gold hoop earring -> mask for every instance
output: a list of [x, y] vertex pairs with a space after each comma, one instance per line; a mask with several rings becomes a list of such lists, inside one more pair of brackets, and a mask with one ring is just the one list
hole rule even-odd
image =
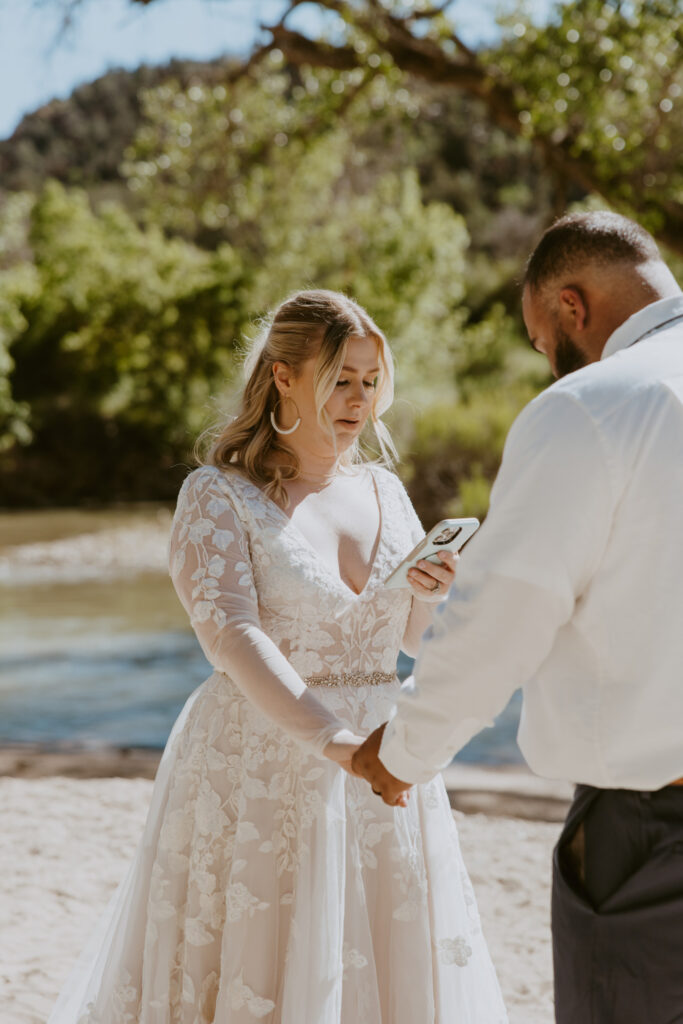
[[[289, 435], [295, 432], [301, 423], [301, 418], [295, 400], [288, 396], [280, 396], [275, 406], [275, 409], [270, 412], [270, 418], [271, 424], [276, 433], [283, 435]], [[297, 418], [293, 426], [287, 429], [280, 427], [276, 421], [275, 414], [276, 411], [283, 400], [288, 400], [293, 403], [297, 414]]]

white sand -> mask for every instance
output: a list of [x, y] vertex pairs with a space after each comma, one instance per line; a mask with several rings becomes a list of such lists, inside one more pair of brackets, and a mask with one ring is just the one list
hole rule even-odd
[[[56, 777], [36, 779], [0, 778], [2, 825], [0, 832], [0, 1024], [42, 1024], [71, 965], [132, 856], [146, 814], [152, 783], [144, 779], [73, 779]], [[511, 1024], [551, 1024], [553, 1019], [549, 913], [550, 852], [559, 830], [559, 825], [476, 815], [457, 816], [463, 851], [475, 887], [485, 930], [509, 1010]]]

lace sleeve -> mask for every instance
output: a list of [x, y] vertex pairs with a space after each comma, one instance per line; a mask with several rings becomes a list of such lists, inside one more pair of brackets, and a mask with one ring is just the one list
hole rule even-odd
[[315, 698], [278, 648], [260, 627], [257, 596], [252, 574], [247, 533], [224, 489], [219, 486], [216, 470], [204, 466], [190, 475], [181, 489], [172, 529], [170, 547], [170, 570], [172, 581], [207, 658], [216, 670], [226, 673], [256, 707], [309, 751], [321, 757], [329, 741], [347, 737], [348, 730]]
[[[431, 625], [435, 604], [417, 599], [413, 594], [411, 610], [406, 625], [401, 646], [404, 653], [411, 657], [416, 657], [422, 637], [427, 628]], [[405, 521], [408, 525], [412, 545], [416, 545], [425, 535], [425, 531], [406, 490], [397, 477], [395, 485], [399, 493], [399, 501]]]

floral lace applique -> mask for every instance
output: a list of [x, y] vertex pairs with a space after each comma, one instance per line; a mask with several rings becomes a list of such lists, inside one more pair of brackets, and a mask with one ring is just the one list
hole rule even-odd
[[[403, 902], [394, 909], [393, 916], [396, 920], [405, 921], [415, 921], [426, 905], [428, 885], [424, 867], [423, 854], [417, 841], [411, 847], [392, 848], [392, 860], [397, 868], [393, 876], [398, 883], [399, 890], [405, 898]], [[414, 838], [419, 841], [419, 836]]]
[[[505, 1022], [505, 1014], [483, 940], [471, 886], [460, 857], [455, 828], [441, 779], [414, 789], [406, 810], [387, 808], [365, 784], [318, 755], [316, 718], [367, 735], [390, 716], [399, 683], [296, 689], [280, 704], [280, 675], [263, 696], [264, 659], [250, 690], [241, 674], [227, 671], [235, 651], [265, 640], [265, 659], [301, 676], [366, 672], [393, 673], [412, 604], [410, 591], [386, 591], [381, 583], [423, 532], [403, 488], [393, 473], [372, 468], [381, 510], [381, 531], [370, 579], [359, 596], [335, 577], [286, 515], [244, 476], [205, 466], [191, 474], [181, 490], [172, 535], [169, 569], [204, 650], [216, 670], [190, 699], [187, 714], [164, 754], [167, 781], [152, 802], [156, 817], [147, 825], [142, 874], [121, 914], [120, 953], [107, 962], [101, 994], [79, 1018], [78, 1024], [130, 1024], [159, 1019], [171, 1024], [203, 1024], [252, 1019], [302, 1024], [299, 1006], [306, 1004], [306, 1024], [323, 1020], [336, 1024], [467, 1019], [475, 1024]], [[305, 700], [315, 696], [310, 733], [299, 732]], [[457, 937], [434, 940], [435, 921]], [[453, 965], [468, 969], [454, 988]], [[432, 874], [438, 881], [438, 893], [430, 890]], [[413, 928], [424, 940], [410, 943]]]
[[233, 981], [230, 986], [231, 1006], [234, 1011], [246, 1007], [251, 1015], [259, 1019], [264, 1018], [275, 1009], [275, 1003], [271, 1000], [256, 995], [251, 988], [243, 982], [243, 970]]
[[465, 967], [472, 955], [472, 949], [464, 937], [460, 936], [452, 939], [443, 939], [436, 942], [440, 962], [450, 965], [456, 965], [459, 967]]

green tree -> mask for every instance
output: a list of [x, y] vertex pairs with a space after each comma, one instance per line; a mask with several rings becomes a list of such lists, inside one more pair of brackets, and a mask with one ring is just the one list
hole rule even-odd
[[18, 401], [12, 393], [11, 378], [15, 365], [10, 349], [13, 341], [29, 326], [21, 307], [24, 300], [35, 296], [39, 290], [38, 274], [29, 259], [25, 227], [28, 215], [33, 201], [31, 196], [26, 194], [11, 197], [0, 210], [0, 454], [18, 444], [27, 444], [31, 438], [29, 425], [30, 409], [27, 403]]
[[92, 498], [163, 496], [172, 494], [181, 471], [169, 474], [169, 467], [187, 456], [193, 438], [206, 421], [211, 397], [232, 373], [234, 349], [244, 320], [240, 296], [246, 282], [243, 266], [227, 244], [211, 255], [181, 241], [165, 239], [158, 227], [141, 231], [120, 207], [109, 203], [95, 215], [85, 194], [51, 183], [38, 198], [27, 200], [21, 249], [31, 252], [7, 271], [0, 284], [4, 347], [14, 364], [4, 379], [13, 404], [22, 411], [22, 431], [14, 430], [14, 440], [26, 442], [29, 428], [34, 442], [26, 448], [16, 443], [3, 460], [3, 488], [7, 501], [34, 503], [54, 490], [61, 502]]
[[[506, 271], [472, 259], [465, 219], [444, 202], [426, 201], [416, 165], [423, 139], [429, 140], [434, 121], [421, 134], [410, 130], [420, 109], [395, 68], [382, 75], [307, 69], [293, 72], [274, 54], [252, 76], [227, 84], [165, 82], [143, 96], [145, 119], [127, 153], [123, 170], [141, 226], [117, 203], [90, 204], [87, 194], [51, 183], [34, 199], [24, 193], [4, 205], [17, 211], [0, 234], [7, 251], [7, 274], [0, 282], [6, 363], [4, 402], [14, 426], [7, 438], [26, 441], [26, 428], [33, 430], [33, 442], [9, 449], [0, 474], [5, 503], [67, 502], [118, 497], [170, 497], [175, 491], [195, 435], [213, 414], [209, 396], [232, 386], [240, 337], [251, 322], [295, 289], [310, 286], [338, 288], [357, 296], [388, 334], [398, 362], [398, 398], [391, 420], [418, 490], [429, 503], [424, 519], [457, 500], [479, 512], [499, 458], [495, 440], [516, 409], [516, 397], [543, 383], [529, 368], [519, 331], [501, 304], [491, 307], [480, 283], [475, 314], [469, 302], [473, 275], [499, 283]], [[434, 403], [460, 430], [444, 441], [438, 421], [418, 412]], [[495, 192], [506, 175], [500, 168], [487, 187]]]
[[[510, 132], [531, 139], [557, 183], [558, 210], [564, 207], [567, 181], [598, 194], [618, 208], [644, 219], [663, 242], [683, 253], [683, 135], [680, 128], [683, 105], [683, 5], [680, 0], [578, 0], [558, 4], [547, 26], [537, 29], [519, 7], [505, 23], [509, 30], [499, 47], [478, 53], [465, 46], [447, 15], [448, 4], [434, 4], [425, 0], [317, 0], [317, 6], [336, 13], [340, 20], [336, 37], [313, 41], [287, 27], [285, 18], [272, 28], [269, 46], [276, 45], [290, 61], [338, 68], [392, 65], [411, 75], [469, 92], [484, 102], [493, 120]], [[293, 0], [289, 12], [299, 5]]]
[[[224, 88], [182, 90], [170, 83], [149, 92], [145, 100], [147, 119], [129, 153], [124, 170], [149, 219], [192, 237], [205, 238], [205, 229], [216, 229], [236, 247], [252, 268], [252, 285], [244, 301], [254, 314], [262, 314], [291, 291], [310, 285], [348, 291], [367, 307], [387, 333], [398, 356], [405, 393], [420, 397], [443, 381], [453, 394], [453, 352], [462, 337], [467, 314], [463, 307], [469, 238], [463, 218], [443, 203], [424, 203], [415, 168], [389, 170], [383, 153], [375, 159], [361, 141], [371, 125], [380, 101], [385, 109], [394, 99], [388, 80], [374, 78], [366, 92], [358, 75], [333, 76], [328, 72], [311, 72], [294, 85], [279, 59], [273, 59], [270, 74], [261, 67], [257, 81], [241, 80], [229, 94]], [[236, 129], [226, 132], [226, 118]]]
[[[683, 106], [683, 0], [577, 0], [557, 4], [552, 19], [540, 30], [533, 25], [520, 5], [505, 23], [509, 31], [499, 46], [478, 53], [465, 44], [448, 16], [449, 3], [433, 3], [429, 0], [314, 0], [317, 7], [338, 17], [327, 37], [313, 40], [287, 26], [287, 16], [299, 7], [301, 0], [290, 0], [281, 19], [269, 28], [270, 39], [252, 59], [251, 66], [276, 48], [293, 64], [376, 74], [392, 67], [412, 76], [464, 91], [484, 102], [492, 119], [508, 132], [531, 139], [556, 182], [558, 210], [564, 206], [568, 181], [600, 195], [615, 207], [644, 220], [663, 242], [679, 253], [683, 252], [683, 134], [680, 129]], [[155, 0], [130, 0], [146, 4]]]
[[[290, 28], [287, 22], [303, 0], [286, 0], [282, 17], [268, 29], [271, 38], [253, 54], [244, 71], [249, 72], [273, 52], [283, 53], [292, 65], [379, 76], [394, 68], [407, 76], [406, 85], [416, 78], [465, 92], [483, 102], [492, 120], [511, 134], [530, 139], [555, 181], [557, 211], [566, 204], [568, 183], [597, 194], [616, 207], [641, 219], [673, 250], [683, 254], [683, 136], [680, 128], [683, 105], [683, 0], [573, 0], [557, 3], [547, 25], [537, 28], [520, 2], [502, 22], [507, 31], [499, 46], [476, 52], [465, 44], [448, 12], [454, 0], [310, 0], [319, 10], [335, 17], [324, 37], [314, 40]], [[61, 0], [67, 21], [86, 0]], [[130, 0], [131, 4], [146, 5], [157, 0]]]
[[[143, 104], [147, 119], [129, 153], [124, 170], [149, 217], [190, 236], [205, 237], [204, 229], [213, 227], [253, 261], [253, 281], [246, 303], [253, 312], [264, 312], [290, 291], [308, 284], [349, 291], [374, 315], [389, 337], [398, 362], [397, 402], [391, 416], [423, 514], [452, 505], [457, 492], [477, 494], [476, 511], [481, 514], [500, 457], [500, 438], [523, 402], [546, 383], [545, 367], [529, 350], [502, 305], [483, 305], [475, 319], [468, 305], [473, 270], [466, 222], [445, 203], [425, 202], [414, 164], [415, 149], [405, 154], [394, 142], [404, 139], [403, 121], [413, 122], [414, 98], [395, 84], [395, 72], [362, 80], [358, 74], [309, 70], [298, 81], [277, 57], [271, 57], [253, 78], [238, 81], [232, 89], [182, 89], [169, 83], [148, 93]], [[443, 442], [437, 420], [454, 421], [456, 433]], [[474, 273], [501, 281], [488, 259]], [[375, 145], [380, 126], [388, 132], [386, 148]], [[438, 403], [436, 419], [417, 410]], [[467, 422], [469, 433], [457, 434], [458, 425]]]

